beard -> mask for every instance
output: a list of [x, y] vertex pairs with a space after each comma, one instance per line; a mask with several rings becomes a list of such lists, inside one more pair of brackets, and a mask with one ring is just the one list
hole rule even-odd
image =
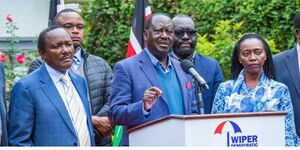
[[195, 44], [193, 43], [188, 43], [192, 46], [191, 47], [190, 49], [182, 49], [181, 50], [180, 45], [183, 43], [178, 42], [174, 43], [173, 48], [173, 52], [182, 59], [186, 59], [190, 56], [193, 55], [193, 54], [195, 50]]

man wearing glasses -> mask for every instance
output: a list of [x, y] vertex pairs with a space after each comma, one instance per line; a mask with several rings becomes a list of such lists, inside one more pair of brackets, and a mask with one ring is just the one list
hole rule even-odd
[[128, 135], [127, 131], [137, 126], [171, 114], [184, 115], [198, 114], [195, 104], [195, 99], [193, 96], [192, 81], [191, 77], [184, 73], [181, 69], [178, 61], [168, 56], [168, 54], [172, 47], [174, 39], [173, 38], [173, 24], [169, 15], [162, 13], [155, 13], [146, 21], [143, 34], [145, 44], [145, 48], [139, 54], [119, 62], [114, 66], [114, 72], [111, 90], [111, 101], [109, 115], [110, 119], [113, 124], [124, 126], [123, 135], [121, 145], [125, 146], [129, 145]]
[[[108, 101], [109, 97], [109, 93], [112, 75], [111, 67], [102, 58], [86, 53], [81, 45], [84, 37], [84, 26], [82, 17], [75, 10], [71, 9], [64, 9], [57, 14], [53, 21], [54, 24], [61, 26], [68, 31], [71, 36], [72, 42], [75, 50], [74, 61], [71, 68], [72, 71], [80, 75], [86, 79], [88, 87], [88, 94], [90, 102], [92, 113], [92, 118], [93, 126], [95, 130], [95, 140], [97, 146], [107, 146], [111, 145], [111, 136], [112, 128], [109, 120], [107, 116], [108, 115], [109, 103]], [[29, 73], [35, 70], [41, 65], [43, 61], [39, 58], [31, 62], [29, 69]]]
[[[171, 56], [179, 60], [187, 59], [191, 60], [194, 64], [197, 72], [202, 76], [209, 86], [208, 90], [202, 88], [202, 96], [204, 104], [204, 113], [207, 114], [211, 113], [211, 109], [214, 97], [218, 87], [220, 83], [224, 81], [222, 72], [221, 68], [219, 64], [215, 59], [196, 53], [195, 50], [197, 39], [197, 33], [195, 29], [195, 25], [193, 20], [189, 16], [181, 14], [182, 15], [178, 15], [172, 19], [174, 26], [174, 38], [173, 51], [171, 54]], [[195, 94], [198, 102], [199, 101], [198, 90], [198, 83], [194, 82]]]

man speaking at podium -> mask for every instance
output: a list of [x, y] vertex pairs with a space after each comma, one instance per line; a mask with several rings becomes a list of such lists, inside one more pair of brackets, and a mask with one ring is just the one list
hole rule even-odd
[[181, 68], [178, 61], [168, 56], [168, 52], [170, 51], [173, 44], [173, 32], [174, 28], [171, 19], [167, 14], [159, 13], [155, 13], [146, 21], [143, 35], [145, 42], [145, 49], [139, 54], [133, 57], [120, 61], [115, 65], [113, 79], [111, 87], [111, 101], [109, 115], [112, 124], [117, 125], [123, 125], [125, 128], [122, 139], [121, 145], [129, 145], [127, 130], [137, 126], [171, 114], [188, 115], [194, 113], [198, 113], [192, 87], [192, 81], [191, 77], [184, 73]]

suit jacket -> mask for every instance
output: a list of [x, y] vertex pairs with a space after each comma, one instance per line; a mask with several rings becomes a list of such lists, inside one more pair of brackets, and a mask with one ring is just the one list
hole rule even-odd
[[7, 146], [8, 143], [7, 138], [7, 122], [6, 105], [5, 88], [5, 77], [3, 64], [0, 61], [0, 111], [1, 125], [2, 129], [1, 128], [0, 130], [2, 130], [2, 133], [1, 141], [0, 145], [5, 146]]
[[[164, 97], [164, 92], [158, 99], [151, 109], [149, 116], [145, 117], [143, 110], [143, 97], [144, 91], [153, 86], [157, 87], [161, 89], [161, 86], [157, 77], [155, 69], [146, 51], [144, 49], [140, 54], [117, 63], [114, 68], [114, 72], [113, 79], [111, 87], [111, 101], [110, 106], [109, 117], [112, 123], [116, 125], [122, 125], [126, 128], [123, 131], [123, 135], [121, 145], [129, 145], [127, 130], [150, 121], [169, 115], [170, 116], [169, 107]], [[171, 61], [174, 67], [181, 86], [183, 98], [184, 110], [186, 115], [189, 115], [193, 113], [198, 113], [197, 108], [195, 104], [195, 98], [193, 94], [193, 90], [191, 85], [192, 81], [191, 76], [184, 73], [181, 69], [178, 61], [170, 57], [169, 61]], [[190, 84], [190, 86], [186, 85]]]
[[[106, 116], [107, 118], [108, 114], [109, 106], [109, 101], [110, 87], [112, 76], [112, 71], [110, 67], [105, 61], [105, 60], [100, 57], [93, 55], [90, 54], [84, 51], [83, 47], [81, 47], [81, 55], [83, 59], [80, 63], [83, 65], [84, 78], [86, 79], [89, 92], [89, 100], [91, 105], [92, 115], [95, 115], [101, 117]], [[95, 129], [95, 131], [94, 129], [96, 145], [99, 146], [109, 146], [112, 144], [111, 141], [111, 135], [103, 137], [100, 133], [100, 132]], [[36, 69], [40, 67], [40, 65], [44, 62], [40, 57], [31, 62], [31, 63], [28, 70], [28, 73], [30, 73]]]
[[[9, 114], [8, 132], [9, 134], [9, 144], [15, 146], [77, 146], [79, 141], [70, 117], [62, 99], [56, 87], [51, 79], [44, 63], [40, 68], [19, 80], [13, 88], [11, 95]], [[69, 75], [78, 93], [81, 98], [85, 108], [87, 116], [87, 122], [92, 146], [95, 145], [92, 126], [90, 109], [87, 97], [87, 88], [84, 79], [78, 75], [69, 71]]]
[[[204, 78], [207, 83], [209, 87], [209, 90], [202, 88], [202, 96], [204, 103], [204, 110], [205, 114], [210, 114], [211, 112], [213, 102], [214, 98], [215, 95], [220, 83], [224, 82], [224, 80], [222, 70], [219, 64], [216, 60], [206, 56], [195, 53], [194, 60], [195, 67], [197, 72]], [[198, 94], [197, 89], [195, 91], [197, 95]], [[200, 98], [196, 95], [197, 100]]]
[[283, 83], [288, 86], [292, 101], [294, 110], [296, 130], [298, 137], [300, 137], [300, 76], [299, 69], [297, 52], [296, 47], [292, 49], [288, 50], [274, 56], [273, 59], [274, 64], [276, 72], [275, 76], [275, 80], [276, 80]]

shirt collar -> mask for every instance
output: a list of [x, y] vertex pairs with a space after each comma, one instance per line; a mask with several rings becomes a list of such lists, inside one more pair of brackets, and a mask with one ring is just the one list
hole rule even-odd
[[[45, 66], [51, 78], [54, 83], [55, 84], [60, 81], [60, 80], [64, 74], [54, 69], [46, 63], [45, 62]], [[67, 69], [66, 74], [68, 74], [68, 70]]]
[[152, 55], [146, 47], [145, 50], [150, 58], [151, 61], [154, 66], [158, 68], [165, 73], [168, 73], [170, 70], [172, 66], [169, 56], [167, 54], [168, 63], [167, 67], [165, 70], [162, 64], [160, 63], [158, 59], [153, 56], [153, 53]]

